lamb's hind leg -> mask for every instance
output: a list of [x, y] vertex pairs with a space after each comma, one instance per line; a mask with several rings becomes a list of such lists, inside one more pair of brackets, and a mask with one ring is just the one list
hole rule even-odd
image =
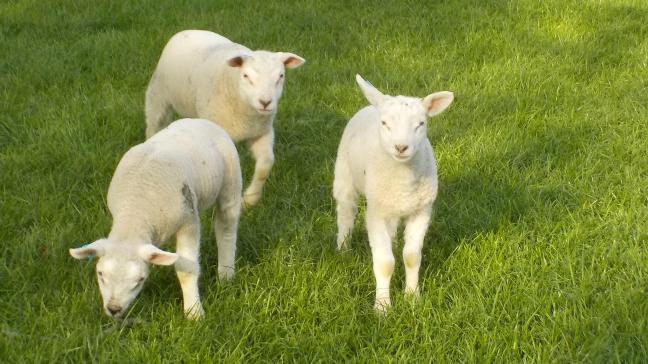
[[146, 137], [147, 139], [154, 135], [158, 131], [166, 126], [171, 122], [173, 110], [166, 97], [160, 89], [159, 81], [157, 80], [157, 76], [155, 73], [150, 82], [146, 92], [145, 105]]
[[220, 280], [228, 280], [234, 277], [235, 271], [235, 259], [236, 251], [237, 231], [241, 208], [240, 187], [240, 181], [236, 195], [228, 196], [228, 200], [220, 202], [215, 210], [214, 223], [214, 229], [216, 237], [218, 250], [218, 272]]
[[180, 257], [176, 264], [176, 273], [180, 283], [183, 295], [184, 312], [188, 319], [199, 319], [204, 315], [204, 311], [200, 301], [200, 297], [198, 285], [198, 280], [200, 272], [199, 259], [200, 235], [200, 227], [197, 215], [195, 221], [189, 223], [184, 226], [177, 232], [176, 237], [177, 241], [176, 252]]
[[342, 161], [336, 161], [335, 174], [335, 178], [333, 186], [333, 194], [336, 201], [336, 210], [338, 231], [337, 236], [337, 249], [342, 250], [348, 246], [348, 239], [354, 224], [357, 211], [357, 203], [358, 195], [353, 185], [352, 177], [346, 166]]
[[410, 294], [415, 296], [419, 295], [418, 283], [419, 273], [422, 257], [422, 250], [425, 236], [429, 223], [431, 215], [431, 209], [426, 209], [416, 215], [412, 216], [407, 219], [405, 231], [405, 243], [403, 251], [403, 258], [405, 266], [406, 280], [405, 294]]

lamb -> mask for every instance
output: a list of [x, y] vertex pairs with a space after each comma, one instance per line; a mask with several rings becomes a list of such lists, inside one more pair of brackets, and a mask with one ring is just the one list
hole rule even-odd
[[391, 305], [389, 287], [395, 263], [392, 251], [392, 241], [401, 218], [405, 221], [403, 259], [405, 264], [406, 280], [405, 294], [415, 297], [419, 296], [418, 277], [424, 240], [431, 216], [433, 203], [437, 195], [438, 184], [436, 163], [432, 148], [427, 136], [427, 119], [440, 113], [450, 105], [454, 97], [452, 92], [444, 91], [431, 94], [422, 99], [413, 97], [384, 95], [357, 74], [356, 81], [370, 105], [357, 112], [348, 123], [343, 133], [339, 147], [335, 166], [333, 190], [336, 206], [338, 231], [337, 238], [337, 250], [346, 249], [348, 237], [352, 229], [357, 211], [357, 202], [359, 194], [366, 196], [366, 225], [373, 258], [373, 266], [376, 282], [376, 295], [374, 308], [383, 314]]
[[290, 69], [300, 67], [306, 61], [298, 55], [283, 52], [253, 51], [222, 36], [208, 31], [187, 30], [175, 34], [166, 45], [146, 91], [146, 137], [150, 137], [170, 122], [173, 111], [183, 117], [195, 117], [204, 118], [217, 123], [226, 130], [235, 143], [246, 141], [256, 162], [254, 173], [250, 184], [244, 194], [244, 202], [247, 207], [255, 205], [261, 197], [264, 186], [274, 162], [273, 146], [274, 142], [273, 122], [283, 90], [286, 68]]
[[[241, 205], [242, 181], [237, 150], [228, 135], [222, 128], [206, 119], [184, 119], [176, 121], [147, 141], [130, 149], [119, 162], [109, 187], [107, 201], [113, 220], [109, 236], [82, 247], [68, 250], [73, 258], [81, 259], [99, 256], [96, 271], [105, 312], [115, 318], [121, 318], [141, 290], [149, 272], [149, 264], [162, 265], [174, 265], [182, 290], [185, 316], [190, 319], [200, 319], [204, 314], [198, 289], [200, 232], [199, 212], [216, 204], [214, 226], [218, 249], [218, 275], [225, 281], [233, 277], [234, 271], [237, 231]], [[167, 252], [157, 247], [175, 234], [176, 238], [176, 253]]]

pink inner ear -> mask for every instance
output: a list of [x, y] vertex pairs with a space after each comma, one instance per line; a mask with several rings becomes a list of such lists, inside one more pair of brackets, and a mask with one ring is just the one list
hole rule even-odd
[[285, 67], [290, 68], [296, 67], [302, 64], [303, 62], [302, 60], [296, 57], [291, 57], [293, 56], [289, 57], [283, 62]]
[[78, 249], [70, 249], [70, 253], [74, 258], [78, 259], [82, 259], [92, 257], [96, 255], [97, 253], [96, 249], [92, 248], [80, 248]]
[[172, 253], [160, 252], [154, 252], [149, 255], [148, 261], [153, 264], [158, 265], [170, 265], [174, 263], [176, 261], [177, 257], [176, 255]]
[[235, 57], [228, 60], [228, 65], [232, 67], [241, 67], [243, 63], [243, 58], [239, 56], [237, 57]]
[[88, 249], [84, 251], [84, 256], [86, 257], [95, 256], [97, 253], [98, 252], [94, 249]]
[[149, 261], [152, 263], [156, 264], [160, 262], [160, 261], [164, 259], [164, 255], [159, 253], [152, 253], [149, 258]]
[[431, 112], [435, 110], [440, 107], [442, 102], [443, 98], [440, 97], [432, 99], [428, 106], [428, 112]]

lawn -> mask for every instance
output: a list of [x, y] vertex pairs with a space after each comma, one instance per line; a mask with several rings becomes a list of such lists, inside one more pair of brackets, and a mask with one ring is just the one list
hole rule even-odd
[[[645, 0], [495, 1], [205, 1], [9, 0], [0, 6], [0, 362], [344, 362], [647, 362], [648, 352], [648, 4]], [[252, 48], [294, 52], [308, 60], [302, 68], [289, 71], [276, 125], [276, 163], [260, 204], [241, 217], [236, 278], [230, 283], [217, 281], [216, 250], [209, 211], [203, 215], [202, 275], [200, 284], [207, 316], [201, 323], [184, 320], [179, 285], [172, 268], [156, 266], [123, 325], [103, 315], [92, 262], [79, 262], [68, 256], [68, 249], [108, 235], [111, 221], [104, 198], [114, 169], [123, 152], [144, 139], [144, 92], [165, 41], [182, 29], [209, 29]], [[385, 318], [373, 313], [374, 280], [364, 223], [359, 219], [347, 252], [335, 252], [335, 213], [331, 190], [336, 147], [347, 120], [366, 103], [353, 79], [357, 72], [386, 93], [422, 96], [447, 89], [455, 93], [455, 104], [430, 123], [428, 134], [438, 159], [440, 188], [433, 221], [427, 234], [421, 277], [422, 298], [418, 304], [403, 300], [404, 272], [400, 258], [392, 282], [394, 307]], [[243, 178], [249, 182], [254, 162], [242, 146]], [[394, 249], [398, 258], [403, 242], [400, 238]]]

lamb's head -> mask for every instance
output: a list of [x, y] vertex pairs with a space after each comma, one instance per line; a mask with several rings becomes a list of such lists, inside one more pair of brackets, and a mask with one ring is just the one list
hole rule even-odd
[[399, 162], [407, 162], [414, 156], [427, 136], [427, 118], [440, 114], [453, 102], [453, 92], [443, 91], [431, 94], [423, 98], [384, 95], [359, 75], [356, 75], [356, 80], [364, 95], [367, 99], [377, 110], [380, 116], [380, 141], [382, 147], [392, 158]]
[[268, 115], [276, 113], [279, 100], [282, 94], [285, 76], [285, 70], [299, 67], [306, 61], [302, 58], [292, 53], [260, 51], [255, 51], [250, 53], [238, 55], [228, 60], [228, 66], [239, 69], [239, 88], [240, 96], [254, 109], [261, 115]]
[[149, 272], [149, 263], [159, 265], [172, 265], [178, 258], [177, 254], [163, 251], [151, 244], [131, 244], [119, 242], [112, 242], [107, 239], [102, 239], [76, 249], [69, 250], [71, 256], [77, 259], [83, 259], [95, 256], [99, 257], [96, 267], [96, 274], [103, 301], [103, 307], [107, 315], [116, 318], [120, 318], [126, 313], [128, 308], [141, 291]]

